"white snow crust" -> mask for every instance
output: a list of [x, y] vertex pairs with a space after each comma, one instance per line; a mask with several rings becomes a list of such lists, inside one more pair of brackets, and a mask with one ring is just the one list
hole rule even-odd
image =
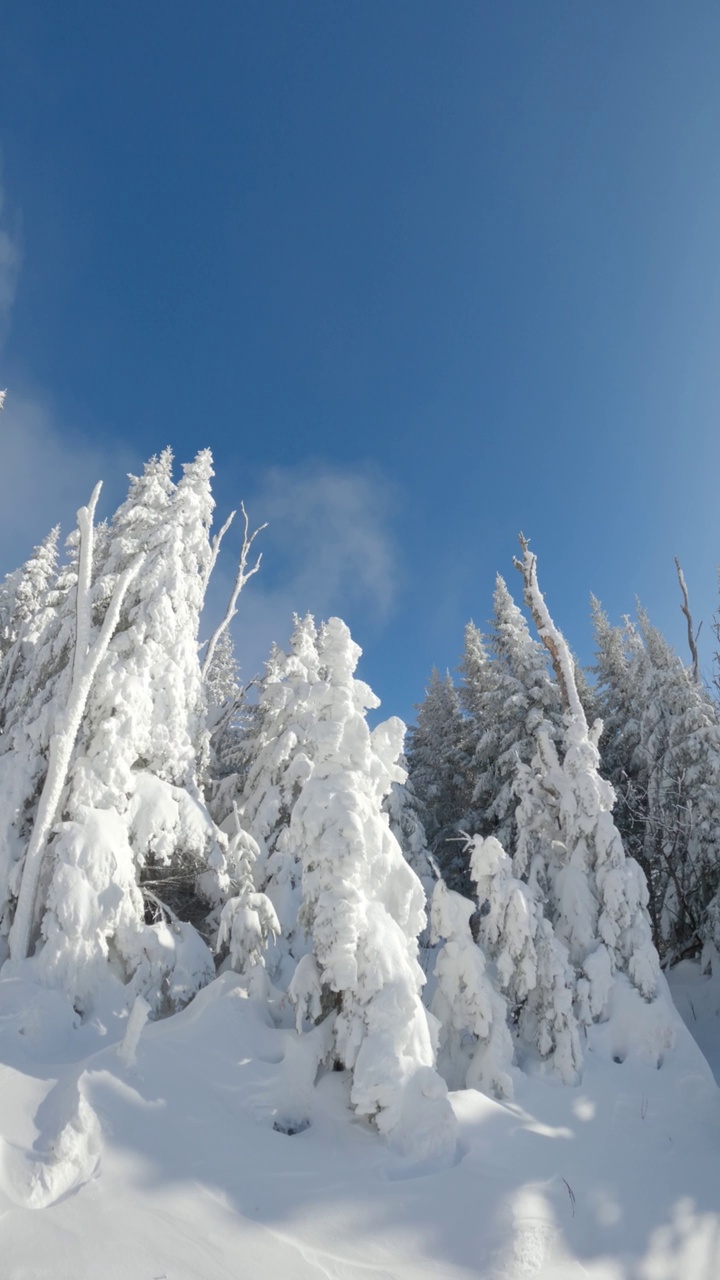
[[[719, 1273], [720, 1096], [710, 1068], [679, 1017], [673, 1014], [674, 1053], [663, 1054], [667, 1026], [640, 1047], [633, 1032], [635, 988], [616, 982], [609, 1020], [590, 1029], [583, 1082], [575, 1088], [514, 1072], [515, 1100], [495, 1101], [470, 1088], [450, 1094], [461, 1136], [454, 1161], [408, 1160], [351, 1110], [349, 1073], [317, 1069], [327, 1051], [325, 1026], [298, 1038], [289, 1009], [249, 997], [246, 980], [229, 971], [210, 984], [180, 1014], [137, 1030], [143, 1011], [81, 1024], [63, 995], [17, 978], [0, 981], [0, 1251], [3, 1280], [152, 1280], [227, 1280], [263, 1276], [294, 1280], [497, 1280], [715, 1280]], [[672, 979], [681, 1007], [720, 1069], [720, 983], [684, 963]]]

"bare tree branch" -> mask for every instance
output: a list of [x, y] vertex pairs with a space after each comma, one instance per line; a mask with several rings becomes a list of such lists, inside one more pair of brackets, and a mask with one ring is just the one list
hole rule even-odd
[[697, 645], [702, 623], [698, 627], [697, 632], [694, 633], [694, 627], [689, 605], [688, 593], [684, 575], [678, 557], [674, 558], [683, 599], [681, 611], [687, 620], [688, 640], [692, 661], [691, 671], [693, 679], [698, 684], [700, 680], [699, 671], [699, 659]]
[[219, 531], [214, 536], [211, 542], [211, 553], [203, 580], [202, 594], [204, 599], [209, 581], [214, 570], [223, 538], [235, 517], [237, 511], [232, 511]]
[[[259, 570], [263, 553], [259, 554], [253, 566], [248, 570], [248, 558], [256, 537], [267, 527], [267, 523], [262, 524], [250, 535], [248, 514], [242, 502], [241, 509], [244, 523], [242, 547], [234, 586], [223, 618], [208, 642], [204, 661], [202, 667], [203, 680], [207, 677], [218, 641], [227, 629], [237, 613], [237, 600], [245, 584]], [[227, 526], [227, 521], [221, 533], [222, 534]], [[215, 550], [215, 560], [218, 555]]]

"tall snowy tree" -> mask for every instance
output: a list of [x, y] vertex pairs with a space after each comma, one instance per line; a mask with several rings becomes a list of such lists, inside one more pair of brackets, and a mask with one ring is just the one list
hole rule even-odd
[[[272, 975], [282, 980], [281, 970], [288, 960], [292, 966], [308, 948], [303, 929], [298, 926], [302, 871], [300, 856], [290, 840], [289, 831], [293, 808], [312, 769], [315, 725], [309, 709], [315, 685], [319, 682], [318, 632], [311, 614], [301, 619], [296, 618], [288, 655], [274, 646], [263, 678], [258, 683], [258, 697], [244, 751], [248, 763], [239, 788], [223, 787], [224, 803], [237, 804], [241, 822], [259, 848], [254, 871], [255, 887], [267, 894], [279, 919], [280, 935], [275, 945], [270, 947], [268, 962]], [[223, 827], [232, 831], [234, 818], [224, 820]]]
[[[80, 550], [74, 590], [75, 622], [63, 668], [66, 692], [63, 726], [50, 741], [46, 776], [22, 871], [22, 882], [10, 938], [11, 954], [20, 959], [39, 940], [37, 966], [44, 978], [65, 988], [79, 1007], [89, 1009], [99, 989], [115, 977], [161, 1009], [188, 998], [215, 970], [209, 950], [188, 923], [189, 915], [199, 922], [198, 894], [219, 910], [230, 883], [227, 862], [228, 837], [217, 831], [205, 805], [199, 782], [207, 757], [206, 712], [198, 653], [198, 627], [210, 562], [211, 458], [206, 450], [187, 466], [177, 487], [171, 477], [172, 458], [168, 450], [145, 467], [94, 553], [92, 510], [80, 515]], [[151, 926], [144, 921], [148, 905], [157, 918]], [[34, 883], [27, 879], [35, 864]]]
[[519, 767], [529, 764], [536, 750], [536, 732], [540, 722], [546, 722], [555, 741], [560, 739], [562, 708], [558, 690], [548, 673], [547, 655], [542, 645], [532, 639], [524, 616], [515, 603], [503, 579], [499, 575], [496, 580], [491, 634], [488, 641], [489, 655], [484, 662], [478, 659], [478, 638], [466, 632], [466, 650], [463, 660], [465, 680], [464, 700], [476, 723], [473, 765], [475, 807], [483, 814], [478, 829], [484, 835], [494, 834], [506, 848], [514, 849], [517, 837], [515, 788]]
[[469, 885], [462, 832], [472, 805], [472, 780], [468, 750], [467, 726], [460, 707], [459, 697], [448, 672], [444, 678], [434, 668], [424, 701], [418, 706], [417, 724], [411, 727], [408, 734], [407, 760], [412, 787], [422, 806], [425, 817], [424, 824], [430, 850], [437, 862], [447, 883], [462, 893]]
[[554, 625], [537, 582], [536, 559], [522, 538], [522, 559], [516, 562], [523, 576], [526, 603], [551, 658], [566, 713], [561, 758], [547, 733], [539, 732], [543, 753], [535, 780], [554, 812], [558, 838], [554, 843], [554, 856], [547, 868], [555, 932], [568, 947], [571, 961], [583, 975], [577, 987], [584, 1020], [599, 1017], [605, 1008], [615, 970], [625, 971], [642, 996], [650, 1000], [656, 993], [659, 967], [647, 912], [647, 885], [638, 864], [626, 855], [612, 816], [614, 794], [611, 785], [600, 776], [597, 740], [602, 728], [600, 721], [590, 730], [578, 695], [572, 657], [562, 634]]
[[351, 1100], [358, 1114], [372, 1118], [379, 1129], [403, 1149], [421, 1153], [454, 1145], [454, 1124], [442, 1082], [434, 1070], [434, 1049], [428, 1019], [419, 994], [424, 978], [417, 960], [417, 935], [424, 924], [423, 891], [392, 834], [381, 806], [394, 780], [403, 780], [397, 765], [405, 728], [397, 719], [370, 731], [364, 713], [379, 701], [353, 674], [360, 654], [343, 622], [333, 617], [318, 637], [319, 677], [308, 689], [306, 712], [310, 768], [291, 813], [288, 837], [302, 860], [302, 918], [312, 941], [312, 958], [306, 956], [292, 991], [301, 1012], [305, 1002], [316, 1015], [321, 1008], [334, 1011], [334, 1054], [352, 1073]]

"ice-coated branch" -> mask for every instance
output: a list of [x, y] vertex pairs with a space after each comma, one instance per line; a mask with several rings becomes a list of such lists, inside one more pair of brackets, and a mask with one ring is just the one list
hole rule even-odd
[[[68, 704], [56, 723], [57, 727], [50, 740], [47, 772], [40, 797], [36, 819], [26, 853], [16, 911], [9, 937], [11, 959], [23, 959], [29, 954], [36, 911], [36, 898], [48, 839], [56, 820], [75, 742], [95, 676], [118, 624], [121, 610], [127, 590], [138, 574], [145, 557], [141, 554], [127, 567], [118, 579], [100, 631], [92, 648], [78, 635]], [[89, 505], [77, 514], [80, 534], [80, 564], [91, 564], [93, 515], [99, 491], [98, 485]], [[89, 580], [78, 578], [78, 628], [84, 627], [86, 620], [85, 608], [89, 608]]]
[[699, 658], [697, 646], [697, 640], [701, 631], [702, 622], [698, 627], [697, 632], [694, 632], [694, 627], [689, 605], [689, 600], [686, 582], [678, 557], [674, 557], [679, 583], [684, 601], [681, 606], [681, 611], [686, 618], [688, 634], [688, 641], [692, 662], [692, 679], [699, 684]]
[[81, 508], [77, 513], [77, 522], [80, 535], [80, 542], [76, 596], [76, 637], [73, 668], [73, 686], [80, 677], [86, 658], [90, 641], [92, 604], [91, 599], [91, 583], [94, 540], [94, 516], [102, 485], [101, 481], [95, 486], [88, 505]]
[[[249, 534], [249, 519], [243, 503], [240, 504], [244, 523], [242, 547], [235, 581], [225, 614], [209, 641], [202, 668], [203, 680], [208, 675], [217, 644], [237, 613], [237, 600], [246, 583], [259, 570], [263, 553], [259, 554], [253, 566], [248, 569], [248, 558], [255, 539], [267, 526], [266, 522]], [[213, 554], [216, 559], [217, 553], [213, 547]], [[218, 536], [224, 532], [228, 522]]]
[[0, 390], [0, 412], [4, 407], [5, 401], [7, 393], [7, 389], [2, 389], [4, 390]]
[[524, 600], [531, 614], [539, 636], [549, 653], [565, 709], [587, 728], [586, 718], [578, 693], [574, 674], [572, 657], [566, 641], [550, 616], [544, 597], [539, 588], [537, 577], [537, 558], [529, 549], [529, 542], [520, 533], [519, 538], [522, 551], [522, 560], [514, 559], [515, 567], [522, 573], [524, 585]]
[[224, 537], [235, 517], [237, 511], [232, 511], [229, 515], [221, 528], [214, 536], [211, 541], [211, 553], [203, 579], [202, 592], [203, 599], [204, 599], [208, 585], [216, 564], [221, 544]]

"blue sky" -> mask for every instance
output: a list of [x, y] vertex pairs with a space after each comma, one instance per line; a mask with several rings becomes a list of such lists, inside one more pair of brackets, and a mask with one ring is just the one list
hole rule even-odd
[[291, 609], [342, 613], [365, 652], [362, 670], [390, 713], [411, 716], [432, 664], [455, 667], [467, 618], [487, 619], [495, 571], [518, 580], [511, 564], [519, 529], [530, 535], [552, 612], [584, 660], [592, 656], [587, 597], [594, 590], [614, 617], [632, 609], [636, 594], [678, 646], [684, 639], [672, 556], [683, 560], [697, 619], [704, 616], [708, 670], [718, 561], [720, 442], [720, 165], [720, 9], [715, 3], [494, 3], [412, 0], [216, 0], [212, 3], [7, 0], [0, 46], [0, 385], [10, 388], [0, 434], [0, 553], [10, 570], [58, 517], [68, 522], [98, 476], [105, 478], [107, 510], [122, 497], [124, 472], [170, 442], [181, 461], [208, 444], [216, 454], [218, 503], [222, 511], [244, 498], [256, 520], [270, 519], [263, 570], [247, 589], [236, 638], [245, 668], [257, 666], [271, 638], [285, 639]]

